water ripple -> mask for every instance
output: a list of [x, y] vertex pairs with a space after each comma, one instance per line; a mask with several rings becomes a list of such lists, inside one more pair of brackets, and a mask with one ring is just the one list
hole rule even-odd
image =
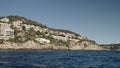
[[0, 54], [0, 68], [120, 68], [120, 51], [47, 51], [31, 50], [22, 50], [16, 51], [18, 50], [4, 50], [2, 51], [1, 49]]

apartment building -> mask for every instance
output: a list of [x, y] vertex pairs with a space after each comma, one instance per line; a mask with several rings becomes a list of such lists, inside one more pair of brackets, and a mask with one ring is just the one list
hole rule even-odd
[[14, 31], [11, 27], [10, 28], [11, 24], [4, 23], [0, 23], [0, 39], [9, 40], [7, 39], [14, 38]]

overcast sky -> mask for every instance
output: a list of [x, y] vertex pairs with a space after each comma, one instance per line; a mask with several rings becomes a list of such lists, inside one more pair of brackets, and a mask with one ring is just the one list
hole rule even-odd
[[16, 15], [26, 17], [26, 18], [40, 22], [43, 24], [47, 25], [48, 27], [60, 29], [70, 30], [74, 32], [78, 33], [89, 38], [90, 39], [94, 40], [98, 43], [102, 44], [109, 43], [120, 43], [120, 0], [0, 0], [0, 16]]

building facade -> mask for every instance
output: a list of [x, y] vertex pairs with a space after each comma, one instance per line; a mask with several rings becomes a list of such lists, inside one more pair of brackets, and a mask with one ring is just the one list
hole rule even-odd
[[4, 23], [0, 23], [0, 39], [9, 40], [7, 39], [14, 38], [14, 31], [11, 27], [10, 28], [11, 24]]

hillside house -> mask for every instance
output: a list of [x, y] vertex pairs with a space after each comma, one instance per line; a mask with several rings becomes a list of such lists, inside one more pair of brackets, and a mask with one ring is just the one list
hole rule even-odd
[[0, 20], [2, 22], [7, 22], [5, 23], [9, 22], [9, 19], [8, 18], [4, 18]]
[[39, 43], [48, 44], [50, 43], [50, 40], [43, 38], [36, 38], [35, 40], [39, 42]]
[[62, 36], [58, 36], [52, 35], [53, 38], [58, 40], [67, 41], [68, 39], [67, 38]]
[[14, 38], [14, 30], [12, 29], [5, 29], [5, 34], [4, 34], [6, 37], [6, 39], [13, 38]]
[[36, 31], [39, 31], [41, 29], [39, 28], [41, 27], [38, 26], [34, 27], [35, 32]]
[[70, 41], [79, 42], [81, 40], [77, 39], [69, 39]]
[[10, 38], [14, 38], [14, 30], [9, 27], [12, 25], [5, 23], [0, 23], [0, 39], [3, 39], [8, 40]]
[[24, 24], [23, 25], [25, 28], [25, 30], [30, 30], [28, 29], [33, 28], [34, 30], [35, 26], [34, 25], [30, 25]]
[[18, 30], [22, 30], [22, 23], [24, 22], [17, 20], [19, 21], [13, 21], [12, 25], [13, 23], [13, 27], [17, 28]]

